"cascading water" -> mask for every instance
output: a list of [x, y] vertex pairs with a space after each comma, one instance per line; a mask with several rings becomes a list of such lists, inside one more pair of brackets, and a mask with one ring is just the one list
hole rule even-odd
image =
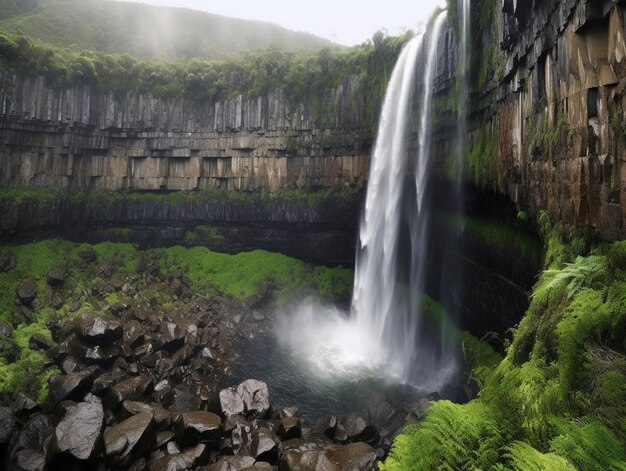
[[351, 316], [334, 309], [304, 303], [294, 312], [288, 312], [278, 323], [278, 340], [298, 357], [312, 366], [317, 377], [335, 381], [358, 380], [370, 377], [389, 378], [396, 382], [411, 384], [425, 392], [435, 391], [452, 382], [458, 369], [456, 347], [446, 334], [445, 327], [448, 323], [423, 314], [423, 294], [429, 275], [428, 263], [433, 241], [431, 219], [437, 201], [428, 187], [428, 176], [431, 159], [433, 136], [433, 100], [440, 33], [448, 15], [442, 11], [424, 34], [413, 39], [405, 46], [392, 73], [383, 105], [371, 167], [357, 253], [354, 291]]
[[[364, 214], [360, 228], [360, 248], [357, 254], [353, 303], [352, 308], [358, 330], [366, 333], [368, 338], [376, 339], [384, 352], [392, 372], [403, 380], [429, 389], [438, 389], [449, 380], [456, 370], [455, 354], [439, 341], [429, 341], [422, 329], [422, 294], [426, 275], [425, 256], [429, 241], [427, 229], [430, 217], [430, 202], [426, 196], [426, 178], [429, 168], [432, 150], [432, 102], [439, 35], [447, 14], [442, 13], [436, 19], [429, 34], [413, 39], [402, 53], [389, 83], [381, 117], [370, 173]], [[411, 116], [411, 92], [414, 88], [416, 57], [421, 45], [424, 60], [419, 93], [420, 107], [416, 156], [408, 151]], [[410, 240], [408, 246], [402, 240]]]

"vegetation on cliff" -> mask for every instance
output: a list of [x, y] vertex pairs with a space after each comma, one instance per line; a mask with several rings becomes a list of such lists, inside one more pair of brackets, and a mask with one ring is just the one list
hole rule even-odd
[[382, 466], [382, 470], [427, 469], [580, 469], [591, 470], [626, 469], [626, 271], [626, 244], [622, 242], [600, 245], [590, 251], [585, 238], [579, 234], [566, 237], [562, 227], [552, 225], [544, 214], [541, 219], [546, 248], [545, 272], [535, 287], [530, 308], [513, 333], [513, 340], [502, 362], [486, 374], [478, 398], [465, 405], [458, 405], [445, 401], [437, 402], [429, 411], [424, 421], [408, 428], [398, 437], [389, 458]]
[[[322, 300], [331, 301], [343, 298], [350, 292], [353, 281], [352, 271], [348, 269], [313, 266], [283, 255], [259, 250], [230, 256], [199, 247], [188, 249], [177, 247], [139, 251], [133, 245], [107, 242], [95, 245], [79, 244], [61, 240], [47, 240], [29, 244], [4, 247], [2, 253], [15, 255], [15, 268], [0, 274], [0, 321], [11, 326], [12, 333], [8, 337], [0, 336], [0, 402], [5, 402], [17, 391], [25, 391], [42, 402], [47, 394], [49, 377], [57, 372], [45, 351], [33, 337], [49, 344], [50, 349], [63, 340], [63, 327], [79, 315], [87, 311], [106, 316], [119, 305], [125, 303], [123, 290], [110, 292], [105, 288], [112, 284], [122, 286], [131, 284], [145, 278], [146, 270], [157, 270], [165, 275], [181, 272], [193, 292], [215, 299], [228, 299], [251, 305], [266, 302], [282, 305], [294, 297], [313, 295]], [[36, 299], [31, 306], [16, 305], [16, 290], [27, 279], [33, 279], [36, 284]], [[163, 298], [156, 288], [143, 291], [154, 298], [159, 310], [171, 307], [171, 300]], [[49, 273], [55, 268], [67, 274], [62, 286], [53, 288], [49, 282]], [[88, 253], [93, 253], [95, 261], [84, 261]], [[113, 278], [107, 272], [109, 266], [116, 267]]]
[[0, 28], [10, 31], [19, 31], [48, 43], [77, 50], [89, 50], [107, 53], [127, 53], [140, 57], [154, 57], [175, 59], [196, 57], [206, 59], [222, 59], [231, 54], [246, 50], [267, 48], [273, 45], [285, 51], [292, 51], [333, 46], [331, 41], [307, 33], [297, 32], [269, 23], [232, 18], [181, 8], [167, 8], [127, 2], [116, 2], [108, 0], [0, 0]]
[[158, 98], [183, 98], [192, 103], [201, 103], [207, 100], [223, 100], [242, 95], [247, 98], [255, 98], [270, 93], [283, 93], [294, 107], [303, 102], [311, 106], [320, 127], [328, 125], [333, 119], [327, 113], [331, 91], [354, 77], [359, 77], [361, 90], [368, 90], [351, 98], [350, 106], [359, 112], [366, 135], [371, 135], [376, 123], [381, 100], [393, 66], [402, 47], [410, 37], [409, 33], [400, 37], [389, 37], [380, 32], [375, 34], [372, 40], [350, 49], [335, 49], [327, 47], [315, 51], [296, 53], [286, 52], [276, 48], [245, 52], [220, 61], [212, 61], [197, 59], [171, 61], [156, 59], [138, 59], [128, 54], [110, 54], [94, 51], [65, 49], [50, 45], [21, 33], [0, 32], [0, 65], [5, 69], [27, 75], [45, 77], [50, 86], [64, 88], [87, 83], [102, 92], [112, 92], [121, 96], [131, 93], [149, 93]]

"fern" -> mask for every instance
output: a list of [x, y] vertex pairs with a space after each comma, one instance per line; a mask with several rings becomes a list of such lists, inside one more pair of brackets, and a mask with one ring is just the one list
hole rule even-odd
[[552, 453], [545, 454], [540, 452], [528, 444], [523, 442], [516, 441], [506, 448], [506, 452], [504, 456], [507, 460], [511, 470], [516, 471], [541, 471], [548, 470], [571, 471], [576, 471], [576, 468], [568, 461], [564, 458]]
[[596, 286], [602, 282], [607, 270], [607, 260], [605, 256], [594, 256], [584, 257], [578, 256], [574, 263], [566, 263], [564, 267], [560, 270], [552, 269], [544, 272], [551, 280], [544, 289], [553, 290], [562, 283], [568, 282], [567, 287], [567, 293], [568, 299], [571, 299], [576, 293], [585, 288]]

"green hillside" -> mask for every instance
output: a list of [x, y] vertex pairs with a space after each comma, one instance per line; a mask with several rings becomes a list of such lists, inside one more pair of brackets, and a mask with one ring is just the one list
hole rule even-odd
[[170, 8], [107, 0], [0, 0], [0, 30], [19, 31], [48, 43], [63, 47], [112, 53], [128, 53], [137, 57], [186, 58], [196, 57], [208, 59], [218, 59], [237, 52], [253, 49], [263, 49], [273, 45], [285, 51], [320, 48], [334, 43], [307, 33], [296, 32], [268, 23], [230, 18], [181, 8]]

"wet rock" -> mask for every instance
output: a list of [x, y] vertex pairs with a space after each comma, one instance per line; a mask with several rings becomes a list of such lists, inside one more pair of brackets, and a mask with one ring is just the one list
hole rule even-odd
[[181, 327], [171, 322], [168, 322], [161, 324], [160, 334], [158, 338], [159, 346], [161, 348], [173, 352], [182, 347], [185, 341], [185, 333]]
[[34, 350], [47, 351], [54, 347], [54, 343], [41, 335], [36, 335], [29, 337], [29, 347]]
[[289, 471], [373, 471], [375, 467], [376, 455], [373, 449], [370, 445], [363, 443], [354, 443], [346, 445], [332, 445], [322, 450], [290, 451], [282, 456], [280, 468]]
[[175, 401], [175, 394], [168, 380], [163, 380], [156, 384], [152, 393], [152, 399], [157, 403], [161, 405], [166, 408], [170, 407]]
[[404, 424], [404, 413], [398, 412], [384, 397], [377, 395], [370, 399], [365, 405], [367, 419], [370, 424], [375, 424], [381, 436], [386, 437], [393, 437], [401, 429]]
[[[93, 382], [92, 391], [95, 395], [104, 396], [115, 385], [121, 382], [125, 378], [125, 374], [117, 369], [112, 371], [108, 371], [97, 377]], [[67, 368], [71, 368], [75, 365], [81, 365], [71, 359], [67, 359], [71, 362], [67, 366]], [[64, 361], [63, 366], [64, 372], [66, 368], [66, 364]]]
[[152, 392], [154, 385], [154, 379], [152, 375], [148, 374], [144, 374], [142, 375], [128, 378], [113, 386], [107, 395], [105, 400], [105, 404], [108, 408], [113, 410], [126, 400], [130, 400], [139, 399]]
[[149, 404], [137, 401], [124, 401], [121, 409], [129, 415], [136, 415], [142, 413], [147, 413], [153, 415], [153, 419], [157, 428], [169, 428], [172, 421], [172, 414], [158, 404]]
[[[63, 463], [68, 463], [70, 457], [79, 461], [86, 461], [95, 458], [101, 450], [101, 434], [104, 422], [104, 410], [101, 402], [97, 397], [89, 395], [85, 401], [69, 407], [65, 415], [56, 427], [53, 434], [48, 447], [48, 457], [57, 468]], [[62, 453], [63, 457], [54, 457]]]
[[379, 435], [375, 427], [369, 424], [361, 417], [355, 414], [351, 414], [342, 418], [339, 422], [335, 435], [335, 439], [341, 442], [356, 442], [363, 441], [371, 444], [375, 443], [379, 439]]
[[115, 341], [121, 338], [122, 334], [122, 326], [118, 320], [96, 316], [90, 313], [84, 313], [75, 320], [75, 330], [81, 339], [88, 342], [93, 345], [110, 345]]
[[12, 438], [15, 431], [16, 424], [16, 420], [12, 410], [7, 407], [0, 407], [0, 446], [1, 446], [8, 442]]
[[20, 392], [14, 398], [12, 406], [13, 412], [16, 417], [26, 417], [40, 410], [39, 405], [27, 396]]
[[139, 322], [135, 320], [131, 320], [124, 323], [123, 328], [123, 337], [124, 343], [132, 348], [136, 348], [142, 344], [145, 338], [145, 333], [143, 328]]
[[16, 290], [16, 294], [18, 299], [21, 304], [25, 305], [29, 305], [33, 302], [37, 295], [37, 283], [35, 279], [30, 278], [23, 281], [17, 286]]
[[208, 471], [242, 471], [253, 466], [255, 462], [255, 459], [249, 456], [226, 456], [220, 458], [217, 462], [208, 468]]
[[81, 372], [64, 375], [53, 376], [50, 380], [49, 393], [46, 403], [47, 407], [50, 409], [63, 400], [70, 399], [76, 401], [81, 401], [90, 390], [93, 383], [96, 369], [89, 368]]
[[0, 273], [7, 272], [13, 270], [16, 266], [16, 259], [14, 254], [6, 252], [0, 252]]
[[152, 414], [140, 413], [106, 430], [104, 434], [104, 439], [106, 460], [114, 467], [123, 467], [128, 465], [149, 451], [152, 447], [156, 439], [155, 426]]
[[56, 309], [60, 309], [64, 304], [64, 300], [58, 292], [54, 292], [51, 297], [50, 302], [53, 308]]
[[420, 421], [424, 418], [426, 413], [431, 405], [431, 401], [427, 398], [423, 398], [416, 403], [411, 409], [407, 415], [405, 420], [406, 424], [412, 424], [416, 423]]
[[4, 338], [0, 337], [0, 354], [6, 361], [10, 362], [14, 362], [20, 357], [21, 353], [20, 349], [16, 342], [11, 338]]
[[12, 455], [16, 454], [20, 450], [26, 450], [30, 449], [35, 450], [43, 450], [45, 441], [48, 436], [51, 429], [50, 417], [42, 414], [36, 414], [18, 431], [17, 435], [11, 443], [9, 454]]
[[156, 442], [155, 447], [159, 448], [167, 444], [172, 440], [173, 440], [175, 436], [173, 432], [172, 432], [168, 430], [166, 431], [162, 431], [157, 433], [156, 438]]
[[236, 388], [228, 388], [220, 391], [219, 396], [221, 407], [223, 412], [226, 417], [239, 414], [250, 415], [259, 418], [263, 418], [267, 416], [271, 407], [269, 396], [269, 391], [265, 382], [251, 379], [242, 383]]
[[178, 367], [184, 365], [188, 363], [193, 354], [192, 349], [188, 345], [184, 345], [184, 346], [180, 348], [176, 351], [172, 357], [172, 361], [174, 366]]
[[299, 417], [286, 417], [281, 420], [280, 425], [278, 432], [279, 436], [284, 440], [287, 440], [296, 438], [300, 438], [302, 434], [301, 423]]
[[47, 278], [47, 282], [49, 286], [54, 287], [62, 286], [65, 281], [66, 277], [66, 273], [64, 267], [53, 267], [49, 272]]
[[316, 432], [324, 435], [331, 439], [334, 438], [337, 425], [337, 420], [336, 416], [331, 415], [327, 415], [321, 419], [316, 428]]
[[177, 441], [183, 445], [192, 446], [200, 442], [205, 442], [218, 443], [219, 439], [219, 433], [221, 425], [221, 420], [219, 416], [210, 412], [204, 411], [194, 411], [183, 413], [178, 419], [175, 426]]
[[31, 449], [26, 449], [18, 452], [15, 457], [15, 471], [43, 471], [45, 466], [45, 458], [44, 454], [37, 450]]
[[265, 461], [273, 464], [278, 459], [278, 445], [269, 429], [258, 429], [253, 432], [252, 436], [252, 440], [250, 444], [250, 454], [258, 461]]

